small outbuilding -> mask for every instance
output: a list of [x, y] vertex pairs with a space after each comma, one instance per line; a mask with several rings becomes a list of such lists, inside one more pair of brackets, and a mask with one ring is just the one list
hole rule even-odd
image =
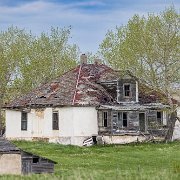
[[22, 150], [18, 148], [10, 142], [5, 139], [1, 137], [0, 138], [0, 174], [21, 174], [38, 173], [36, 174], [45, 173], [53, 173], [54, 171], [54, 164], [56, 164], [57, 163], [53, 161], [48, 159]]

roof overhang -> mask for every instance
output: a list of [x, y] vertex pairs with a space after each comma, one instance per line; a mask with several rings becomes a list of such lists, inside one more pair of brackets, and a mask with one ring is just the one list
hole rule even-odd
[[142, 105], [138, 104], [128, 104], [124, 105], [126, 104], [122, 105], [124, 104], [120, 105], [102, 105], [97, 108], [99, 110], [110, 110], [125, 111], [142, 111], [151, 110], [166, 109], [170, 108], [170, 106], [161, 104], [162, 103], [149, 103], [151, 104], [146, 104]]

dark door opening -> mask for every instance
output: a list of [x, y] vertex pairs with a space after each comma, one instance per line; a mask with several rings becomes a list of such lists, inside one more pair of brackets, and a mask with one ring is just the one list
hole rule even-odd
[[145, 113], [139, 113], [139, 128], [141, 132], [145, 132]]

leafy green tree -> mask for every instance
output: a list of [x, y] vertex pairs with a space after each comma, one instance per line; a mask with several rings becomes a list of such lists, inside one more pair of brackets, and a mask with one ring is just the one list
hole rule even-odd
[[169, 123], [169, 129], [166, 137], [169, 141], [172, 138], [173, 128], [176, 120], [175, 109], [172, 102], [171, 91], [171, 87], [172, 83], [179, 81], [180, 77], [180, 60], [179, 62], [180, 52], [179, 44], [180, 36], [179, 32], [180, 25], [179, 20], [180, 16], [176, 11], [174, 7], [169, 7], [162, 12], [158, 15], [152, 14], [148, 14], [148, 17], [141, 17], [138, 15], [134, 15], [128, 22], [126, 26], [117, 27], [115, 31], [108, 31], [105, 38], [100, 46], [100, 52], [112, 67], [119, 69], [126, 70], [130, 70], [133, 74], [139, 78], [140, 82], [144, 83], [149, 86], [154, 90], [164, 93], [169, 102], [171, 109], [171, 117]]
[[[21, 85], [21, 89], [24, 92], [22, 93], [27, 92], [31, 89], [36, 87], [42, 83], [42, 82], [46, 82], [53, 78], [58, 76], [75, 66], [78, 59], [79, 50], [77, 46], [75, 45], [70, 45], [69, 46], [68, 41], [70, 37], [70, 29], [66, 29], [52, 28], [50, 34], [41, 33], [41, 35], [40, 36], [35, 38], [32, 43], [30, 47], [26, 53], [26, 57], [23, 62], [21, 70], [21, 77], [17, 80]], [[32, 77], [33, 74], [33, 79]]]
[[[8, 30], [0, 33], [0, 133], [2, 129], [2, 122], [1, 109], [7, 94], [8, 88], [12, 83], [14, 79], [17, 75], [20, 64], [22, 53], [24, 49], [26, 42], [29, 38], [29, 35], [27, 34], [22, 30], [12, 27], [11, 26]], [[21, 52], [20, 50], [21, 48]]]
[[49, 34], [43, 33], [39, 36], [34, 36], [29, 32], [19, 29], [16, 27], [11, 27], [4, 31], [0, 31], [0, 133], [2, 129], [2, 107], [5, 102], [30, 91], [31, 89], [35, 88], [41, 84], [61, 74], [75, 66], [78, 58], [79, 49], [75, 44], [71, 45], [67, 42], [70, 38], [70, 28], [65, 28], [61, 29], [57, 28], [52, 28]]

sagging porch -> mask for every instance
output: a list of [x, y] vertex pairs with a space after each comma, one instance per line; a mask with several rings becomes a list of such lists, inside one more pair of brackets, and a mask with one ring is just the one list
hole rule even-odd
[[168, 111], [168, 106], [159, 103], [155, 103], [153, 104], [141, 105], [137, 104], [115, 105], [116, 106], [108, 105], [101, 105], [98, 109], [98, 134], [101, 135], [136, 135], [134, 136], [141, 135], [146, 135], [150, 134], [154, 136], [158, 136], [161, 137], [165, 136], [165, 135], [167, 131]]

